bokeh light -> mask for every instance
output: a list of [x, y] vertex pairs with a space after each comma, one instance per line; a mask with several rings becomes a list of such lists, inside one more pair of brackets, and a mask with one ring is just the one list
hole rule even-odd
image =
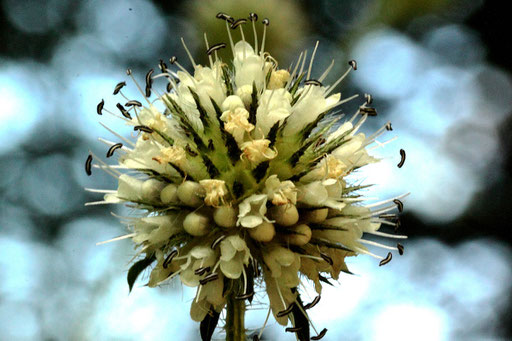
[[[130, 209], [111, 206], [84, 206], [84, 202], [101, 200], [101, 194], [85, 192], [82, 187], [114, 189], [116, 180], [94, 168], [92, 178], [84, 174], [83, 163], [89, 150], [102, 156], [107, 149], [95, 138], [118, 139], [98, 124], [98, 120], [129, 138], [132, 132], [111, 114], [96, 115], [96, 104], [104, 98], [106, 108], [117, 114], [116, 103], [124, 100], [112, 94], [115, 84], [125, 80], [129, 85], [122, 91], [128, 98], [138, 98], [138, 91], [125, 72], [128, 66], [141, 84], [148, 69], [157, 69], [158, 60], [176, 55], [186, 68], [190, 66], [179, 40], [183, 36], [194, 57], [206, 59], [202, 33], [206, 30], [210, 43], [228, 40], [223, 26], [214, 15], [223, 10], [237, 17], [252, 11], [271, 19], [267, 47], [285, 68], [294, 63], [300, 52], [320, 41], [312, 77], [319, 77], [334, 59], [335, 65], [324, 83], [331, 83], [348, 68], [347, 59], [357, 59], [359, 67], [340, 88], [343, 96], [372, 93], [379, 116], [368, 121], [367, 134], [391, 121], [394, 130], [378, 140], [382, 145], [373, 151], [383, 160], [356, 173], [352, 177], [377, 185], [364, 193], [378, 200], [412, 192], [405, 200], [404, 234], [410, 234], [405, 254], [382, 268], [372, 257], [362, 256], [349, 260], [354, 275], [343, 275], [333, 286], [325, 285], [320, 303], [309, 312], [317, 330], [329, 328], [325, 340], [510, 340], [512, 239], [496, 232], [507, 228], [495, 222], [509, 218], [508, 203], [493, 197], [496, 187], [510, 193], [510, 152], [503, 143], [503, 130], [508, 134], [512, 109], [512, 67], [503, 45], [496, 45], [492, 37], [505, 14], [485, 25], [479, 22], [480, 16], [501, 14], [487, 1], [361, 1], [192, 1], [160, 2], [144, 0], [117, 1], [27, 1], [1, 0], [2, 46], [0, 57], [0, 340], [199, 340], [198, 324], [189, 319], [189, 305], [194, 293], [176, 282], [159, 289], [145, 288], [146, 273], [129, 295], [125, 276], [135, 252], [129, 240], [99, 246], [95, 244], [127, 233], [124, 227], [109, 213], [130, 214]], [[259, 330], [268, 311], [257, 303], [246, 319], [251, 332]], [[268, 339], [295, 340], [294, 334], [284, 333], [271, 318], [263, 336]], [[408, 153], [404, 167], [397, 169], [400, 147]], [[306, 302], [317, 296], [311, 284], [306, 283]], [[350, 103], [339, 112], [349, 117], [358, 104]], [[44, 47], [40, 52], [32, 46], [36, 40]], [[469, 219], [479, 214], [479, 224]], [[267, 300], [260, 292], [258, 302]]]

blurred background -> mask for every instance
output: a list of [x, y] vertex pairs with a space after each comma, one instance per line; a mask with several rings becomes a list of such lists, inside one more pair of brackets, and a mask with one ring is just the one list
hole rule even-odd
[[[107, 116], [96, 116], [96, 104], [102, 99], [113, 108], [113, 86], [126, 78], [125, 69], [130, 66], [141, 81], [147, 70], [174, 55], [190, 68], [179, 40], [183, 36], [195, 56], [205, 56], [202, 34], [207, 31], [210, 43], [227, 41], [223, 24], [214, 17], [221, 10], [235, 17], [246, 17], [250, 11], [270, 19], [266, 49], [279, 60], [281, 68], [290, 65], [304, 49], [312, 50], [316, 41], [320, 41], [312, 77], [316, 78], [335, 59], [335, 65], [325, 84], [333, 81], [346, 69], [348, 60], [356, 58], [359, 67], [340, 88], [342, 95], [371, 93], [380, 116], [370, 119], [364, 128], [369, 134], [390, 119], [398, 139], [374, 151], [384, 160], [360, 173], [361, 179], [377, 185], [367, 195], [383, 198], [409, 192], [402, 220], [402, 233], [409, 235], [404, 256], [381, 268], [371, 257], [361, 256], [348, 261], [355, 276], [343, 276], [334, 287], [326, 287], [321, 302], [310, 312], [317, 329], [329, 328], [325, 340], [512, 340], [512, 252], [510, 195], [512, 191], [512, 89], [511, 84], [512, 58], [506, 34], [510, 15], [505, 2], [478, 0], [368, 0], [148, 1], [0, 0], [0, 340], [199, 340], [198, 325], [190, 320], [188, 311], [193, 293], [177, 283], [158, 289], [145, 288], [141, 280], [129, 296], [125, 277], [134, 249], [129, 240], [96, 247], [96, 243], [125, 233], [122, 226], [109, 212], [124, 213], [122, 207], [84, 206], [84, 202], [100, 200], [99, 196], [84, 191], [83, 187], [116, 188], [115, 180], [98, 172], [87, 178], [83, 165], [89, 149], [101, 155], [105, 150], [96, 137], [113, 138], [97, 121], [109, 123]], [[296, 339], [271, 321], [264, 334], [264, 339]], [[259, 328], [265, 319], [266, 310], [252, 310], [246, 327]], [[405, 166], [398, 170], [399, 148], [407, 150]], [[127, 128], [116, 122], [116, 130], [129, 137]], [[129, 82], [128, 96], [137, 97], [134, 86]], [[357, 103], [345, 106], [343, 112], [351, 113]]]

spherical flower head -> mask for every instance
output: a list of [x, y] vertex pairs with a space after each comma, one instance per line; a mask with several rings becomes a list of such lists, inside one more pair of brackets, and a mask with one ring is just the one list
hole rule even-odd
[[[138, 259], [127, 273], [130, 291], [138, 275], [151, 267], [148, 287], [163, 285], [178, 277], [184, 285], [198, 288], [190, 310], [191, 318], [207, 326], [217, 324], [219, 313], [234, 301], [250, 303], [258, 288], [264, 290], [276, 321], [283, 325], [291, 324], [299, 339], [309, 339], [309, 322], [295, 327], [296, 321], [310, 321], [301, 298], [303, 281], [311, 280], [320, 294], [323, 283], [338, 279], [341, 272], [350, 273], [344, 261], [348, 257], [364, 254], [380, 259], [380, 266], [391, 260], [393, 250], [403, 254], [404, 247], [398, 243], [396, 247], [365, 238], [366, 233], [381, 238], [403, 239], [407, 237], [383, 230], [389, 226], [399, 227], [398, 216], [390, 211], [404, 209], [400, 197], [368, 205], [356, 170], [378, 160], [367, 153], [371, 145], [384, 146], [377, 139], [392, 128], [390, 122], [369, 137], [359, 131], [365, 121], [376, 114], [368, 94], [355, 114], [342, 122], [337, 108], [358, 96], [343, 98], [337, 90], [341, 81], [357, 68], [355, 61], [350, 61], [345, 72], [331, 85], [323, 84], [331, 69], [320, 72], [314, 69], [315, 48], [310, 58], [303, 52], [289, 70], [279, 69], [278, 63], [264, 47], [269, 19], [263, 20], [263, 40], [257, 35], [255, 14], [238, 20], [219, 13], [228, 28], [229, 42], [211, 44], [205, 39], [209, 65], [198, 65], [182, 41], [193, 68], [190, 72], [174, 57], [146, 73], [145, 86], [135, 83], [142, 93], [142, 100], [132, 99], [115, 104], [121, 115], [105, 108], [102, 100], [96, 112], [116, 115], [138, 134], [134, 142], [108, 128], [120, 142], [101, 141], [108, 145], [107, 163], [91, 153], [85, 164], [87, 174], [98, 168], [117, 179], [117, 189], [91, 191], [104, 193], [104, 200], [90, 204], [126, 203], [141, 213], [132, 217], [122, 217], [130, 232], [111, 241], [131, 238], [138, 251]], [[251, 45], [245, 39], [243, 24], [253, 26], [255, 44]], [[219, 60], [217, 50], [229, 47], [233, 56], [231, 60]], [[389, 253], [384, 258], [367, 247], [384, 249]], [[121, 81], [113, 92], [122, 96], [125, 83]], [[234, 41], [231, 31], [241, 30], [241, 41]], [[156, 79], [167, 81], [166, 89], [158, 89]], [[405, 160], [405, 152], [401, 151], [400, 168]], [[131, 70], [126, 72], [136, 82]], [[118, 165], [109, 162], [118, 158]], [[321, 74], [317, 80], [311, 76]]]

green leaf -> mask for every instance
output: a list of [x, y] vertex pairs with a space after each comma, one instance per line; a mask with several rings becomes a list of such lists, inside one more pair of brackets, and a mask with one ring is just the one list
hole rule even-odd
[[138, 261], [134, 263], [128, 271], [127, 280], [129, 287], [129, 292], [131, 292], [134, 284], [136, 280], [142, 271], [143, 271], [149, 266], [156, 260], [156, 258], [153, 254], [152, 256]]

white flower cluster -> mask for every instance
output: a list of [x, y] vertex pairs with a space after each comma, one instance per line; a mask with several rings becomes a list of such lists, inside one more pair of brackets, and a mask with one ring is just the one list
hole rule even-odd
[[[103, 141], [111, 146], [107, 156], [118, 155], [119, 165], [109, 165], [100, 160], [93, 164], [118, 178], [118, 190], [106, 192], [103, 203], [130, 203], [143, 211], [142, 217], [127, 217], [128, 234], [145, 258], [134, 264], [127, 277], [131, 286], [143, 269], [152, 266], [148, 285], [154, 288], [178, 276], [185, 286], [199, 287], [191, 309], [192, 319], [202, 322], [208, 314], [221, 312], [229, 295], [251, 301], [255, 283], [264, 283], [275, 319], [282, 325], [294, 324], [290, 331], [298, 332], [304, 326], [296, 326], [297, 314], [305, 314], [298, 287], [303, 278], [312, 279], [319, 294], [323, 283], [338, 278], [341, 271], [348, 272], [344, 258], [362, 253], [374, 255], [363, 244], [370, 244], [402, 252], [402, 246], [391, 247], [363, 239], [364, 233], [397, 238], [405, 237], [378, 231], [381, 223], [395, 225], [396, 215], [386, 213], [402, 205], [398, 199], [367, 207], [361, 203], [366, 199], [357, 192], [364, 186], [352, 184], [346, 178], [355, 170], [376, 160], [367, 153], [367, 147], [388, 128], [390, 123], [368, 138], [358, 131], [368, 116], [374, 113], [369, 95], [352, 118], [341, 124], [333, 109], [357, 96], [343, 99], [334, 89], [356, 65], [352, 60], [347, 71], [335, 84], [326, 87], [322, 83], [330, 68], [318, 79], [310, 79], [314, 52], [306, 69], [307, 53], [302, 53], [292, 69], [279, 69], [277, 63], [264, 49], [264, 40], [259, 48], [255, 31], [256, 47], [245, 42], [242, 31], [242, 40], [234, 44], [230, 35], [233, 54], [232, 67], [217, 58], [217, 50], [226, 44], [207, 46], [210, 66], [200, 66], [191, 58], [194, 69], [190, 74], [172, 57], [171, 68], [160, 62], [161, 74], [155, 76], [152, 69], [146, 78], [145, 106], [134, 100], [117, 105], [125, 122], [140, 133], [135, 144], [117, 135], [125, 144]], [[150, 100], [153, 82], [157, 78], [164, 78], [169, 84], [165, 93], [154, 98], [165, 106], [165, 111], [158, 111]], [[228, 16], [218, 14], [233, 28], [242, 27], [247, 19], [234, 20]], [[90, 173], [92, 157], [85, 166]], [[102, 102], [98, 108], [99, 115], [104, 111]], [[115, 88], [121, 94], [124, 83]], [[254, 27], [256, 19], [253, 14], [250, 18]], [[298, 305], [302, 309], [289, 309]]]

